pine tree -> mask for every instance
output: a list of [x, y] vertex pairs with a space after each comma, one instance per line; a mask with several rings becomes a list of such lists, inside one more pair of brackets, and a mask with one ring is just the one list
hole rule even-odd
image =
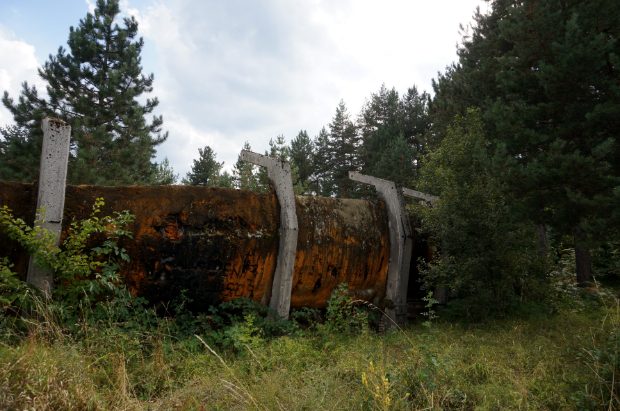
[[28, 130], [23, 127], [15, 126], [6, 126], [8, 127], [0, 128], [0, 181], [30, 182], [38, 178], [38, 168], [40, 163], [41, 147], [41, 142], [37, 148], [33, 139], [29, 138]]
[[358, 156], [358, 148], [360, 144], [360, 139], [356, 127], [351, 120], [345, 104], [342, 99], [336, 109], [336, 113], [332, 121], [329, 125], [330, 131], [328, 145], [331, 156], [331, 160], [329, 163], [332, 168], [333, 193], [336, 197], [347, 198], [354, 198], [358, 196], [358, 185], [348, 178], [349, 171], [358, 171], [360, 168], [360, 162]]
[[384, 179], [392, 181], [402, 186], [411, 188], [416, 175], [416, 171], [414, 163], [414, 151], [401, 133], [396, 139], [391, 141], [386, 149], [384, 149], [379, 160], [372, 169], [372, 175]]
[[163, 161], [156, 166], [156, 171], [154, 175], [152, 180], [151, 185], [176, 185], [179, 179], [179, 174], [175, 174], [173, 169], [170, 165], [167, 156]]
[[213, 187], [218, 185], [218, 179], [220, 175], [220, 172], [224, 164], [216, 161], [216, 154], [208, 145], [203, 148], [199, 148], [199, 158], [194, 160], [191, 170], [182, 181], [185, 185], [209, 187]]
[[389, 91], [383, 83], [378, 93], [371, 93], [370, 100], [367, 100], [358, 118], [358, 124], [363, 144], [360, 153], [363, 172], [369, 174], [381, 156], [381, 152], [386, 148], [390, 142], [400, 134], [400, 109], [398, 92], [393, 88]]
[[313, 144], [315, 149], [313, 159], [312, 186], [315, 193], [320, 196], [327, 197], [331, 197], [333, 192], [333, 180], [331, 162], [332, 164], [332, 156], [329, 144], [329, 134], [324, 126], [315, 138]]
[[620, 180], [620, 150], [617, 141], [620, 131], [620, 19], [620, 8], [611, 0], [573, 1], [529, 0], [521, 2], [495, 0], [489, 15], [477, 15], [472, 37], [465, 39], [459, 53], [459, 61], [436, 84], [436, 93], [431, 112], [438, 113], [435, 124], [444, 126], [454, 115], [470, 105], [483, 109], [484, 129], [496, 155], [493, 163], [504, 187], [517, 201], [514, 209], [536, 224], [547, 224], [558, 232], [574, 235], [578, 284], [586, 285], [591, 279], [588, 234], [603, 235], [618, 217], [617, 208]]
[[400, 130], [408, 145], [412, 150], [414, 161], [419, 161], [424, 154], [428, 153], [430, 147], [432, 148], [429, 138], [431, 131], [431, 121], [428, 111], [430, 99], [430, 95], [425, 91], [420, 94], [415, 86], [409, 88], [400, 101]]
[[444, 73], [439, 73], [438, 78], [431, 80], [435, 94], [428, 107], [429, 115], [432, 120], [432, 129], [426, 142], [433, 147], [437, 147], [445, 137], [450, 126], [456, 116], [464, 116], [469, 108], [483, 108], [485, 101], [491, 102], [496, 100], [502, 94], [497, 85], [496, 75], [500, 70], [497, 57], [511, 52], [514, 44], [504, 38], [501, 34], [501, 24], [513, 2], [509, 0], [493, 1], [493, 13], [483, 15], [478, 8], [473, 17], [475, 22], [470, 36], [469, 30], [461, 26], [461, 31], [463, 35], [462, 43], [457, 50], [459, 60], [447, 67]]
[[496, 312], [505, 313], [537, 294], [544, 283], [545, 272], [536, 251], [536, 233], [535, 226], [516, 217], [510, 207], [514, 200], [501, 191], [488, 164], [491, 160], [479, 110], [469, 110], [464, 117], [458, 116], [438, 148], [427, 157], [421, 171], [420, 181], [422, 190], [439, 196], [440, 200], [432, 207], [423, 207], [422, 214], [423, 228], [432, 236], [436, 249], [434, 262], [424, 267], [424, 279], [426, 288], [444, 286], [459, 293], [461, 308], [470, 315], [486, 315], [489, 308]]
[[[233, 167], [233, 173], [232, 175], [234, 187], [238, 189], [244, 189], [259, 192], [258, 183], [255, 171], [255, 167], [253, 164], [244, 162], [239, 154], [238, 160]], [[250, 144], [246, 141], [243, 146], [243, 150], [252, 151]]]
[[384, 151], [389, 149], [396, 140], [402, 135], [405, 139], [409, 147], [407, 151], [411, 156], [411, 162], [416, 167], [421, 157], [426, 151], [427, 140], [431, 125], [428, 113], [429, 95], [424, 91], [421, 95], [415, 86], [409, 88], [401, 99], [398, 93], [393, 87], [390, 91], [383, 84], [379, 92], [371, 94], [371, 98], [365, 104], [358, 118], [358, 125], [362, 140], [362, 145], [359, 150], [362, 172], [379, 177], [375, 172], [377, 164], [381, 159]]
[[297, 180], [296, 184], [299, 189], [298, 191], [301, 193], [316, 191], [310, 182], [313, 172], [313, 161], [314, 149], [312, 141], [305, 130], [301, 130], [295, 139], [291, 140], [291, 145], [289, 150], [290, 154], [291, 166], [297, 170]]
[[234, 179], [232, 175], [226, 170], [224, 170], [219, 176], [217, 182], [217, 187], [226, 188], [234, 188]]
[[120, 11], [118, 0], [98, 0], [94, 14], [88, 13], [76, 29], [71, 26], [68, 43], [69, 53], [61, 46], [56, 56], [52, 56], [38, 73], [48, 84], [49, 101], [39, 97], [37, 89], [25, 83], [17, 104], [5, 91], [2, 101], [12, 114], [17, 125], [23, 132], [23, 137], [3, 134], [5, 149], [0, 158], [1, 178], [30, 181], [38, 175], [39, 162], [33, 160], [40, 156], [42, 139], [41, 122], [43, 116], [53, 116], [68, 122], [72, 127], [71, 153], [67, 181], [76, 184], [148, 184], [157, 168], [151, 161], [155, 153], [155, 147], [165, 141], [168, 134], [161, 134], [162, 117], [155, 117], [149, 125], [144, 118], [159, 104], [157, 98], [149, 99], [142, 105], [137, 98], [152, 91], [153, 75], [146, 76], [142, 73], [140, 54], [144, 43], [141, 38], [136, 41], [138, 24], [134, 17], [123, 19], [124, 28], [114, 22]]
[[306, 182], [312, 174], [313, 153], [314, 149], [312, 141], [305, 130], [301, 130], [295, 138], [291, 141], [291, 145], [289, 150], [291, 159], [297, 166], [299, 170], [299, 179]]
[[[275, 140], [270, 139], [269, 144], [269, 150], [265, 150], [265, 155], [270, 157], [279, 159], [285, 161], [290, 161], [290, 150], [286, 143], [285, 137], [282, 135], [278, 135]], [[270, 187], [267, 168], [260, 166], [257, 174], [258, 186], [258, 192], [268, 192]], [[296, 175], [292, 175], [293, 183], [296, 184]]]

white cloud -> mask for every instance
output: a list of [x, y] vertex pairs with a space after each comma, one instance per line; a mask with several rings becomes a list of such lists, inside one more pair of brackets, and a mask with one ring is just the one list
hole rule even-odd
[[[188, 171], [201, 146], [210, 145], [229, 169], [233, 165], [244, 142], [249, 141], [255, 151], [265, 151], [269, 139], [283, 133], [289, 142], [300, 129], [306, 129], [312, 137], [330, 121], [340, 99], [344, 99], [353, 115], [358, 113], [365, 99], [383, 83], [402, 92], [414, 84], [420, 89], [430, 91], [431, 79], [455, 59], [455, 45], [459, 41], [458, 24], [469, 22], [476, 6], [484, 4], [483, 0], [404, 1], [400, 0], [369, 1], [357, 0], [308, 0], [301, 2], [281, 0], [121, 0], [122, 17], [135, 15], [146, 44], [143, 53], [144, 72], [155, 74], [154, 92], [148, 97], [157, 96], [161, 102], [156, 114], [164, 114], [164, 129], [170, 131], [170, 139], [157, 149], [159, 159], [168, 156], [175, 170], [183, 175]], [[37, 63], [33, 48], [0, 26], [0, 86], [16, 98], [24, 79], [45, 91], [36, 73]], [[0, 125], [10, 123], [12, 119], [4, 108], [0, 108]], [[84, 0], [89, 10], [94, 12], [95, 0]]]
[[[169, 141], [159, 148], [159, 159], [168, 156], [175, 170], [184, 174], [190, 167], [199, 147], [209, 144], [229, 169], [246, 139], [256, 152], [264, 150], [270, 138], [283, 133], [289, 142], [303, 128], [313, 136], [330, 120], [340, 99], [344, 99], [353, 115], [358, 113], [365, 99], [383, 83], [402, 92], [414, 84], [421, 90], [431, 91], [431, 79], [455, 59], [455, 47], [459, 39], [459, 23], [468, 23], [477, 5], [485, 7], [482, 0], [462, 0], [429, 2], [392, 0], [381, 1], [317, 0], [301, 2], [278, 0], [226, 1], [170, 0], [133, 10], [140, 22], [140, 31], [146, 42], [154, 42], [159, 61], [154, 90], [161, 102], [158, 112], [164, 115], [164, 127], [171, 131]], [[123, 0], [123, 8], [128, 11], [133, 0]]]
[[94, 12], [96, 8], [96, 4], [95, 0], [85, 0], [86, 3], [88, 7], [88, 12], [92, 14], [94, 14]]
[[[45, 96], [45, 84], [38, 75], [37, 70], [39, 66], [35, 56], [35, 47], [17, 39], [14, 33], [1, 25], [0, 26], [0, 62], [0, 94], [7, 90], [9, 94], [16, 102], [22, 88], [21, 85], [25, 80], [30, 85], [35, 85], [41, 95]], [[2, 105], [0, 108], [0, 127], [14, 123], [12, 116], [8, 110]]]
[[119, 4], [121, 11], [121, 16], [123, 17], [127, 17], [134, 16], [139, 23], [141, 22], [141, 15], [139, 9], [135, 8], [131, 8], [129, 5], [129, 1], [127, 0], [119, 0]]

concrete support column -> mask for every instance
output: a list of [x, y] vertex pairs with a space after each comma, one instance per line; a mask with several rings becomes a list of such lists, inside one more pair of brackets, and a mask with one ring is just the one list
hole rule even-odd
[[241, 159], [246, 162], [262, 166], [267, 168], [269, 181], [274, 187], [280, 207], [279, 249], [273, 281], [269, 306], [281, 317], [288, 318], [290, 309], [295, 259], [298, 235], [298, 225], [290, 166], [288, 162], [248, 151], [241, 150]]
[[405, 325], [407, 317], [407, 292], [409, 276], [409, 271], [413, 241], [412, 231], [406, 213], [405, 205], [402, 188], [393, 182], [369, 176], [355, 172], [349, 172], [349, 178], [354, 181], [374, 186], [377, 191], [379, 198], [385, 202], [388, 219], [388, 226], [390, 242], [390, 254], [386, 292], [386, 298], [394, 303], [393, 309], [387, 309], [386, 313], [389, 318], [385, 324], [386, 328], [396, 325], [400, 327]]
[[[37, 211], [45, 207], [45, 216], [37, 215], [35, 219], [39, 220], [44, 217], [44, 222], [39, 224], [43, 229], [56, 235], [56, 245], [59, 245], [65, 199], [65, 192], [71, 128], [67, 123], [55, 118], [45, 117], [42, 122], [42, 129], [44, 134], [40, 164], [39, 184], [38, 189]], [[27, 282], [40, 288], [46, 297], [50, 296], [53, 283], [53, 271], [36, 267], [31, 255], [27, 276]]]

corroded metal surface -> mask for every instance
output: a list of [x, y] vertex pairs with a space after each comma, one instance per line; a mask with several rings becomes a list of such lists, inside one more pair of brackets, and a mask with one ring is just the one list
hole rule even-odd
[[123, 239], [120, 244], [127, 249], [132, 262], [124, 266], [121, 272], [124, 281], [132, 291], [153, 303], [169, 301], [179, 295], [183, 289], [193, 301], [191, 309], [203, 311], [217, 302], [246, 296], [264, 304], [268, 303], [278, 246], [278, 209], [275, 197], [272, 193], [260, 195], [240, 190], [179, 186], [132, 187], [68, 186], [65, 213], [66, 220], [87, 218], [96, 197], [104, 197], [106, 204], [102, 209], [102, 215], [110, 215], [115, 211], [128, 210], [137, 217], [129, 229], [133, 234], [133, 239]]
[[[133, 239], [123, 239], [120, 245], [127, 249], [132, 262], [123, 267], [121, 273], [126, 283], [135, 294], [143, 296], [153, 303], [169, 301], [185, 289], [194, 302], [190, 308], [201, 311], [218, 302], [246, 296], [268, 305], [278, 249], [279, 208], [274, 193], [258, 194], [243, 190], [178, 186], [136, 187], [67, 186], [63, 225], [63, 237], [72, 221], [88, 218], [96, 197], [103, 197], [106, 203], [100, 215], [112, 215], [114, 211], [129, 210], [137, 219], [128, 229], [133, 232]], [[384, 297], [389, 255], [389, 244], [384, 204], [380, 202], [312, 197], [295, 197], [299, 228], [291, 307], [324, 307], [331, 292], [338, 284], [345, 282], [358, 298], [369, 300]], [[30, 184], [0, 183], [0, 206], [6, 205], [29, 224], [33, 223], [36, 201], [36, 188]], [[0, 251], [0, 256], [8, 255], [17, 272], [24, 276], [29, 258], [22, 249], [0, 232]]]
[[299, 231], [291, 305], [293, 308], [306, 307], [324, 307], [332, 290], [340, 283], [348, 283], [350, 290], [356, 291], [356, 298], [371, 300], [375, 297], [384, 298], [389, 259], [389, 244], [386, 215], [383, 203], [358, 200], [297, 196], [296, 206], [299, 223]]

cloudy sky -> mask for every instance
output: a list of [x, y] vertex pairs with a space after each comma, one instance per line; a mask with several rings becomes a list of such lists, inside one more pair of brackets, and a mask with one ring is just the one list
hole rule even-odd
[[[139, 22], [140, 35], [144, 37], [143, 72], [155, 74], [154, 93], [161, 101], [156, 113], [164, 115], [164, 129], [170, 132], [169, 140], [158, 148], [158, 160], [168, 157], [173, 168], [183, 176], [188, 171], [201, 146], [210, 145], [229, 170], [246, 140], [256, 152], [264, 152], [270, 139], [282, 133], [289, 142], [303, 128], [313, 137], [332, 119], [338, 102], [343, 99], [352, 114], [356, 115], [370, 94], [377, 91], [383, 83], [402, 92], [413, 85], [431, 92], [431, 80], [456, 58], [456, 44], [460, 41], [459, 24], [469, 25], [476, 7], [486, 10], [486, 3], [481, 0], [214, 0], [121, 0], [122, 14], [135, 16]], [[13, 98], [18, 98], [21, 82], [26, 81], [44, 91], [46, 85], [37, 77], [37, 68], [66, 43], [70, 26], [76, 26], [89, 10], [93, 10], [95, 0], [0, 0], [0, 92], [7, 90]], [[4, 107], [0, 107], [0, 126], [12, 124], [12, 117]]]

